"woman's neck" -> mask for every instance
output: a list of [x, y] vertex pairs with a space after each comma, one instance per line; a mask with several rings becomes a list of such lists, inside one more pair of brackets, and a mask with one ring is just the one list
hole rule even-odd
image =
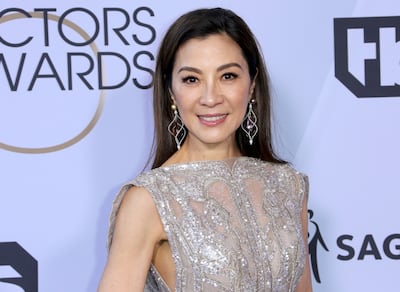
[[197, 161], [212, 160], [225, 160], [231, 158], [242, 156], [236, 144], [234, 143], [227, 145], [208, 144], [194, 145], [189, 141], [185, 141], [180, 150], [174, 153], [163, 165], [167, 165]]

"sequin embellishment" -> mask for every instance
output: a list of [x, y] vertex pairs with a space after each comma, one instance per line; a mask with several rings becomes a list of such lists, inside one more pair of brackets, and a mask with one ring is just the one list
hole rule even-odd
[[[301, 208], [303, 199], [307, 192], [306, 177], [287, 165], [274, 164], [247, 157], [241, 157], [235, 159], [220, 161], [207, 161], [173, 165], [152, 170], [139, 176], [122, 188], [114, 202], [110, 220], [109, 242], [113, 232], [115, 217], [124, 194], [131, 185], [143, 186], [151, 193], [166, 231], [176, 266], [176, 291], [260, 291], [283, 292], [294, 291], [304, 268], [305, 258], [305, 250], [301, 229]], [[150, 267], [145, 291], [170, 291], [154, 266]]]

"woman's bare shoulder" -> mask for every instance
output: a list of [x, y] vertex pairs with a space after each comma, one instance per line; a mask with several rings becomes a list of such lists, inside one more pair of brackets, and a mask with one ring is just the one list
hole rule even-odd
[[103, 276], [102, 277], [98, 291], [143, 291], [149, 267], [152, 259], [155, 246], [163, 239], [164, 234], [164, 230], [153, 199], [149, 191], [142, 187], [131, 186], [124, 189], [117, 198], [120, 199], [115, 207], [115, 214], [112, 221], [111, 235], [109, 255]]
[[157, 237], [162, 236], [163, 230], [161, 221], [154, 201], [149, 191], [143, 187], [133, 186], [127, 190], [122, 199], [116, 217], [116, 225], [124, 225], [125, 232], [133, 231], [146, 233], [141, 235]]

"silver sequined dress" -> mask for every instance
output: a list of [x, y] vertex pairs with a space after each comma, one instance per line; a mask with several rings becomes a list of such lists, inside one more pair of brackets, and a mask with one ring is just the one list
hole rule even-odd
[[[124, 194], [133, 185], [145, 187], [152, 196], [167, 234], [176, 267], [176, 291], [264, 291], [285, 292], [294, 291], [304, 268], [305, 258], [305, 247], [302, 239], [301, 222], [301, 210], [303, 198], [307, 195], [307, 178], [288, 165], [264, 162], [255, 158], [241, 157], [234, 159], [219, 161], [208, 161], [180, 164], [154, 169], [141, 175], [123, 187], [114, 202], [110, 222], [109, 243], [111, 240], [117, 211]], [[170, 291], [152, 264], [146, 282], [146, 291]]]

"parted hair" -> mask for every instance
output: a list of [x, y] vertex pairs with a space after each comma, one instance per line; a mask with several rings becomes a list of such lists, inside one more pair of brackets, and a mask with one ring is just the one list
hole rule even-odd
[[157, 57], [154, 76], [153, 97], [154, 122], [155, 130], [151, 158], [153, 158], [152, 168], [156, 168], [162, 165], [177, 149], [176, 142], [166, 128], [173, 118], [173, 113], [171, 109], [172, 101], [170, 94], [172, 79], [172, 73], [177, 51], [187, 41], [194, 38], [203, 38], [216, 34], [225, 34], [238, 44], [248, 65], [250, 78], [255, 80], [255, 86], [253, 94], [255, 101], [253, 108], [257, 116], [258, 133], [254, 138], [251, 146], [245, 134], [239, 127], [236, 131], [236, 141], [242, 155], [258, 158], [265, 161], [280, 163], [284, 162], [274, 153], [272, 145], [271, 120], [271, 100], [267, 72], [263, 57], [257, 41], [252, 32], [242, 18], [230, 10], [221, 8], [213, 8], [209, 9], [200, 9], [189, 12], [179, 17], [168, 29], [160, 45]]

